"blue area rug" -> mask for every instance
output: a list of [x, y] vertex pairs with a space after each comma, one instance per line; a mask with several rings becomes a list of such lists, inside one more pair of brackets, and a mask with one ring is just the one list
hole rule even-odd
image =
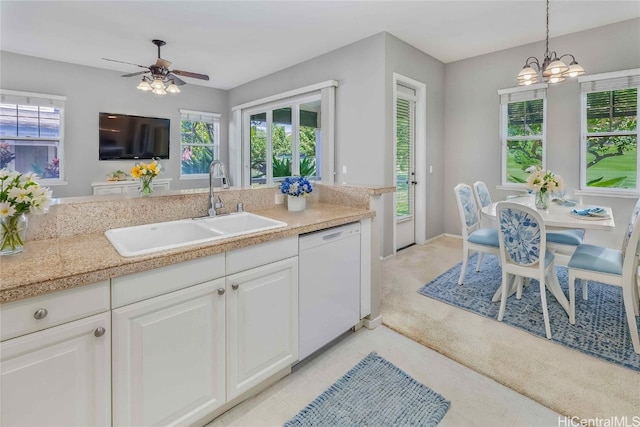
[[436, 426], [445, 415], [450, 405], [450, 401], [414, 379], [397, 367], [374, 352], [372, 352], [294, 417], [285, 423], [284, 427], [302, 426]]
[[[640, 355], [634, 353], [623, 305], [621, 288], [590, 281], [588, 287], [588, 301], [582, 300], [582, 284], [576, 286], [576, 322], [574, 326], [569, 323], [567, 314], [547, 289], [547, 298], [552, 336], [552, 340], [563, 345], [636, 371], [640, 371]], [[461, 268], [461, 263], [441, 275], [426, 285], [419, 289], [419, 293], [483, 316], [497, 320], [499, 309], [499, 302], [491, 302], [492, 296], [501, 284], [501, 271], [498, 256], [484, 255], [480, 273], [475, 271], [477, 254], [470, 258], [464, 283], [461, 287], [457, 283]], [[530, 286], [524, 289], [521, 300], [517, 300], [514, 295], [508, 299], [503, 322], [542, 337], [546, 339], [539, 290], [538, 280], [532, 280]], [[568, 273], [566, 267], [556, 266], [560, 286], [568, 298]]]

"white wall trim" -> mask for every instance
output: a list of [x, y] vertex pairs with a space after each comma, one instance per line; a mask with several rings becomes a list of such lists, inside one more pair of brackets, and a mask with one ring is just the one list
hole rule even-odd
[[364, 326], [368, 329], [372, 330], [381, 325], [382, 325], [382, 315], [378, 315], [378, 316], [372, 319], [366, 319], [368, 318], [363, 319]]
[[232, 111], [242, 110], [276, 101], [290, 97], [296, 96], [315, 91], [318, 91], [327, 87], [338, 87], [338, 81], [334, 80], [327, 80], [319, 83], [292, 90], [249, 102], [236, 106], [232, 107]]
[[46, 94], [30, 92], [2, 89], [0, 89], [0, 94], [3, 95], [21, 96], [26, 97], [30, 97], [50, 99], [58, 100], [62, 101], [66, 101], [67, 97], [66, 96]]
[[631, 76], [640, 75], [640, 68], [634, 68], [636, 69], [623, 70], [611, 72], [596, 74], [579, 76], [578, 81], [579, 83], [609, 79], [613, 79], [618, 78]]
[[496, 92], [500, 95], [522, 92], [526, 91], [530, 91], [549, 88], [547, 83], [540, 83], [538, 84], [534, 84], [527, 86], [518, 86], [510, 88], [500, 89]]

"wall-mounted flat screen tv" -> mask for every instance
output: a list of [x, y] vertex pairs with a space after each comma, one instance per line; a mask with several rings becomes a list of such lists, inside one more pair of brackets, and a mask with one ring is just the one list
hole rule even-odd
[[148, 159], [156, 158], [163, 159], [169, 159], [170, 123], [170, 119], [99, 112], [99, 160]]

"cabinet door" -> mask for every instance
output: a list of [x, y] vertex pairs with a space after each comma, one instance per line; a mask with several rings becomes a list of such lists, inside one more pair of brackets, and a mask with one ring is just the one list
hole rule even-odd
[[107, 312], [6, 341], [0, 344], [1, 364], [1, 426], [111, 426], [110, 335], [110, 313]]
[[93, 194], [96, 195], [117, 194], [120, 194], [124, 192], [124, 187], [120, 185], [115, 185], [111, 186], [99, 186], [93, 187]]
[[297, 359], [298, 339], [298, 257], [292, 258], [242, 272], [227, 277], [227, 355], [228, 371], [227, 398], [231, 400], [281, 370], [289, 366]]
[[113, 310], [113, 394], [114, 426], [191, 425], [225, 403], [225, 388], [224, 334], [225, 329], [224, 304], [224, 279], [221, 278]]

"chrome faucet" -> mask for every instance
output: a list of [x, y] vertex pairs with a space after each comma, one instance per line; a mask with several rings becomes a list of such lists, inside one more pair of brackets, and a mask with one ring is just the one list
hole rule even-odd
[[[215, 198], [213, 179], [216, 177], [221, 177], [222, 181], [222, 185], [224, 189], [229, 188], [228, 179], [225, 166], [220, 160], [213, 160], [209, 166], [209, 185], [210, 189], [209, 194], [209, 202], [208, 215], [211, 217], [215, 217], [217, 214], [217, 209], [221, 209], [225, 206], [218, 195], [217, 202]], [[221, 176], [217, 176], [213, 174], [217, 165], [220, 171]]]

